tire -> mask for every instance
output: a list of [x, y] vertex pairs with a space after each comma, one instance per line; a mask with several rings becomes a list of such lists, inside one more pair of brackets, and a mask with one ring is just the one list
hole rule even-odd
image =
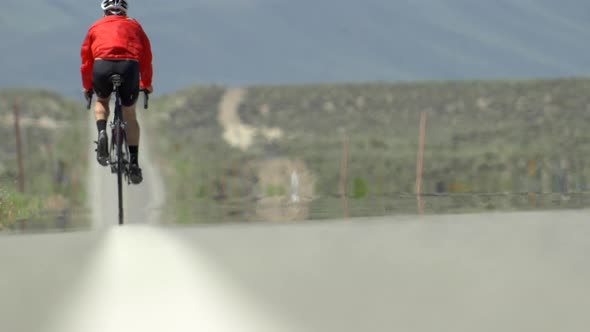
[[121, 130], [121, 124], [119, 120], [117, 120], [115, 127], [117, 134], [116, 148], [117, 158], [117, 174], [118, 196], [119, 223], [119, 225], [123, 225], [124, 218], [123, 199], [123, 169], [124, 165], [123, 162], [123, 152], [122, 150], [123, 146], [123, 142]]

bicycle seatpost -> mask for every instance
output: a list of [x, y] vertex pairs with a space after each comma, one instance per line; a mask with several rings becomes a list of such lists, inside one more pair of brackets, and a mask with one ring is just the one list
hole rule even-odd
[[111, 80], [113, 84], [114, 89], [115, 89], [121, 86], [123, 82], [123, 78], [119, 75], [116, 74], [111, 76]]

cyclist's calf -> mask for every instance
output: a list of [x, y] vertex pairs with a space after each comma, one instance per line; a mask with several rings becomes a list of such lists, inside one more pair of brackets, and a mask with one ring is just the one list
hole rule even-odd
[[109, 116], [110, 112], [109, 107], [109, 102], [110, 98], [106, 98], [104, 99], [97, 96], [97, 101], [95, 105], [95, 108], [96, 120], [107, 120]]
[[130, 107], [122, 107], [123, 113], [123, 118], [127, 125], [126, 129], [127, 135], [128, 144], [131, 146], [135, 146], [139, 145], [140, 135], [140, 128], [137, 119], [136, 110], [136, 106], [134, 105]]

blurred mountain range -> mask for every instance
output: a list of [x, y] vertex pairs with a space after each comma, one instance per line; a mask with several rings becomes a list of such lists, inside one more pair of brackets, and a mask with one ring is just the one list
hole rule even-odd
[[[139, 20], [151, 39], [154, 51], [155, 88], [160, 92], [170, 92], [196, 83], [243, 84], [284, 84], [314, 82], [396, 80], [420, 80], [583, 76], [590, 74], [590, 2], [579, 0], [362, 0], [179, 0], [167, 2], [152, 0], [129, 0], [131, 16]], [[101, 16], [100, 1], [58, 0], [3, 0], [0, 15], [0, 35], [2, 54], [0, 65], [0, 87], [35, 87], [48, 88], [70, 95], [80, 91], [79, 63], [79, 47], [88, 27]]]

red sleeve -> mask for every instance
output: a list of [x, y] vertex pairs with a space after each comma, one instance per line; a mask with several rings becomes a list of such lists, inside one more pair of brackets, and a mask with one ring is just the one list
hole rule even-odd
[[151, 45], [149, 39], [143, 29], [141, 29], [142, 40], [142, 44], [143, 51], [140, 58], [140, 86], [143, 88], [148, 87], [152, 85], [152, 77], [153, 73], [152, 62], [152, 54]]
[[92, 39], [90, 30], [89, 30], [82, 44], [81, 49], [81, 56], [82, 64], [80, 69], [82, 78], [82, 84], [84, 88], [89, 90], [92, 89], [92, 72], [94, 61], [92, 54], [91, 45], [91, 39]]

